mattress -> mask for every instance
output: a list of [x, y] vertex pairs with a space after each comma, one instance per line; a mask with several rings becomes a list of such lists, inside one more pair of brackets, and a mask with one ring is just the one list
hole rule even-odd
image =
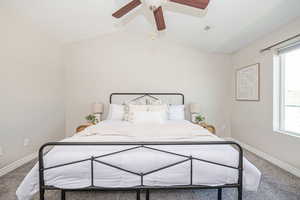
[[[141, 179], [137, 174], [150, 172], [168, 165], [176, 163], [181, 163], [171, 167], [149, 174], [143, 177], [143, 184], [149, 186], [161, 186], [188, 185], [190, 182], [190, 162], [181, 162], [185, 158], [176, 154], [180, 154], [236, 167], [238, 166], [238, 151], [229, 145], [160, 145], [132, 146], [124, 145], [122, 146], [56, 146], [44, 156], [44, 168], [89, 158], [93, 156], [95, 157], [120, 151], [122, 152], [107, 156], [97, 158], [98, 162], [94, 162], [94, 185], [101, 187], [129, 187], [136, 186], [141, 184]], [[159, 141], [163, 142], [212, 141], [223, 141], [222, 139], [210, 133], [205, 129], [199, 126], [184, 120], [180, 121], [169, 121], [163, 124], [134, 124], [123, 121], [104, 121], [97, 125], [89, 127], [83, 131], [61, 141], [65, 142], [140, 142]], [[80, 188], [91, 186], [91, 160], [87, 161], [46, 170], [44, 174], [45, 180], [45, 184], [65, 189]], [[193, 184], [213, 186], [236, 183], [238, 179], [238, 171], [234, 169], [212, 164], [198, 160], [193, 160]], [[39, 181], [38, 162], [24, 179], [16, 191], [17, 196], [19, 200], [29, 200], [39, 189]], [[259, 170], [244, 157], [243, 185], [245, 190], [256, 191], [259, 185], [261, 174]], [[102, 163], [107, 163], [119, 167], [135, 173], [129, 173], [109, 166]], [[137, 147], [133, 149], [122, 151], [133, 147]], [[173, 154], [166, 153], [165, 151], [172, 152]]]

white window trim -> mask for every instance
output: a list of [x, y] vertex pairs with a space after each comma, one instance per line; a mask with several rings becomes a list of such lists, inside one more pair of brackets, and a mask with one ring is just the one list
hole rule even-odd
[[[285, 69], [284, 60], [284, 52], [279, 50], [275, 56], [274, 55], [273, 63], [274, 67], [273, 68], [273, 131], [278, 133], [300, 138], [300, 133], [284, 130], [284, 121], [285, 117], [284, 116], [285, 94], [284, 95], [285, 87], [284, 88], [285, 81], [284, 83], [285, 72], [284, 67]], [[300, 43], [296, 43], [297, 47]], [[288, 49], [291, 50], [292, 48]]]
[[279, 127], [280, 118], [279, 120], [280, 112], [280, 89], [279, 91], [280, 83], [280, 70], [279, 55], [277, 54], [276, 53], [273, 59], [273, 66], [274, 64], [273, 71], [273, 131], [278, 132], [280, 125]]
[[284, 54], [280, 54], [282, 55], [279, 55], [279, 65], [280, 63], [279, 70], [279, 90], [279, 130], [285, 132], [287, 131], [284, 129], [285, 119], [285, 111], [284, 113], [285, 105], [285, 64], [285, 59]]

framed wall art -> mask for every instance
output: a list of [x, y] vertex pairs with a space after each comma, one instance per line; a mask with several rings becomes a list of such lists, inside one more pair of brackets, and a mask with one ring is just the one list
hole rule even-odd
[[258, 63], [243, 67], [236, 70], [236, 100], [239, 101], [259, 101], [260, 99], [260, 65], [261, 64]]

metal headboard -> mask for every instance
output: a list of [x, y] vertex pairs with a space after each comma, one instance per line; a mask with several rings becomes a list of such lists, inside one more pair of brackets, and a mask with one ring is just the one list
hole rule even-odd
[[127, 96], [132, 95], [136, 96], [140, 95], [141, 96], [136, 98], [141, 98], [145, 96], [148, 96], [154, 98], [156, 98], [152, 96], [180, 96], [182, 99], [182, 103], [184, 106], [184, 100], [185, 102], [184, 95], [181, 93], [112, 93], [111, 92], [110, 97], [109, 101], [111, 105], [113, 97], [114, 96]]

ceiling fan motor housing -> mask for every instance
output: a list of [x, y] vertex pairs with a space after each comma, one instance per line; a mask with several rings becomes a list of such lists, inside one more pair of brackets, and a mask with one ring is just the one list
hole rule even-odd
[[151, 11], [152, 9], [152, 11], [157, 9], [159, 7], [165, 4], [166, 2], [167, 4], [167, 0], [145, 0], [146, 5], [148, 5], [150, 9]]

